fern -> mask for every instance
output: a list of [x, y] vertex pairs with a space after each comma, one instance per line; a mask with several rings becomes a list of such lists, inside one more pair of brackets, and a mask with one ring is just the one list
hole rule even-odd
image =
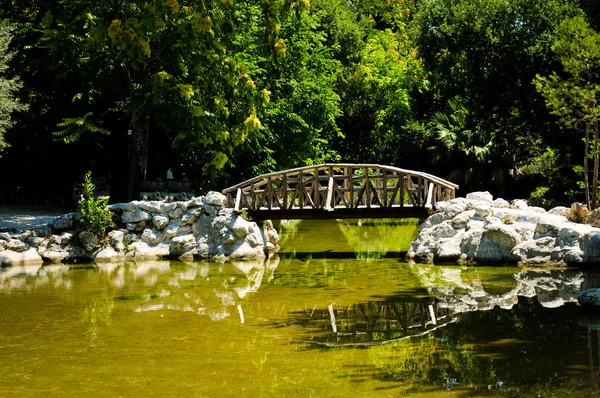
[[100, 127], [100, 122], [93, 122], [88, 119], [94, 114], [92, 112], [88, 112], [83, 117], [63, 118], [62, 122], [57, 124], [57, 127], [65, 128], [62, 130], [53, 132], [53, 136], [66, 143], [72, 143], [78, 141], [84, 133], [93, 133], [106, 135], [110, 135], [110, 130]]

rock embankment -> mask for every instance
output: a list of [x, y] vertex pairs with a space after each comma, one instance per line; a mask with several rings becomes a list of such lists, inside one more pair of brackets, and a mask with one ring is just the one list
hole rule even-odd
[[547, 211], [537, 207], [529, 207], [524, 200], [516, 200], [510, 203], [502, 199], [495, 199], [487, 192], [469, 193], [466, 198], [459, 198], [437, 203], [437, 212], [428, 218], [419, 228], [419, 233], [410, 246], [407, 257], [418, 261], [437, 262], [501, 262], [527, 264], [575, 264], [600, 262], [600, 228], [571, 221], [580, 217], [580, 206], [575, 205], [571, 208], [559, 207]]
[[254, 222], [247, 221], [232, 210], [224, 207], [225, 197], [216, 191], [182, 202], [150, 201], [139, 201], [110, 205], [117, 227], [101, 239], [97, 235], [79, 228], [81, 215], [76, 213], [67, 214], [58, 218], [47, 228], [17, 233], [0, 233], [0, 266], [10, 266], [48, 262], [52, 263], [93, 261], [97, 262], [133, 259], [152, 259], [175, 258], [183, 260], [199, 259], [232, 260], [253, 260], [262, 259], [278, 250], [279, 236], [269, 221], [265, 222], [261, 228]]

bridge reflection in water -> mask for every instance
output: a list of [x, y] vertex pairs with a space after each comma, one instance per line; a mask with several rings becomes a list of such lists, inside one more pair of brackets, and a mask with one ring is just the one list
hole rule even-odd
[[351, 305], [346, 307], [339, 307], [332, 304], [326, 309], [316, 309], [291, 314], [291, 322], [305, 329], [305, 334], [311, 336], [307, 341], [311, 343], [328, 346], [338, 346], [351, 345], [355, 346], [383, 344], [403, 338], [422, 335], [456, 320], [450, 309], [440, 307], [437, 301], [432, 298], [416, 299], [407, 298], [406, 300], [383, 301], [373, 301]]

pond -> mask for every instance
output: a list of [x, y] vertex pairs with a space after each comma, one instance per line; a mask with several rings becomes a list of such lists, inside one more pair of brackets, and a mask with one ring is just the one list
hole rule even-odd
[[599, 396], [600, 321], [583, 315], [575, 300], [578, 291], [600, 285], [600, 273], [591, 270], [408, 264], [402, 258], [418, 228], [415, 220], [285, 221], [279, 225], [282, 253], [264, 264], [157, 261], [117, 264], [1, 268], [0, 273], [0, 396], [214, 396], [435, 397], [515, 396], [527, 397]]

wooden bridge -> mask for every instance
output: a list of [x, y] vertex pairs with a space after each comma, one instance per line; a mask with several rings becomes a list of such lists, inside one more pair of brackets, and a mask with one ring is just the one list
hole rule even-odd
[[239, 211], [246, 210], [254, 220], [270, 219], [351, 218], [426, 217], [438, 201], [454, 198], [457, 185], [433, 175], [421, 172], [374, 164], [321, 164], [287, 170], [258, 176], [226, 189], [221, 192], [227, 196], [227, 206]]

